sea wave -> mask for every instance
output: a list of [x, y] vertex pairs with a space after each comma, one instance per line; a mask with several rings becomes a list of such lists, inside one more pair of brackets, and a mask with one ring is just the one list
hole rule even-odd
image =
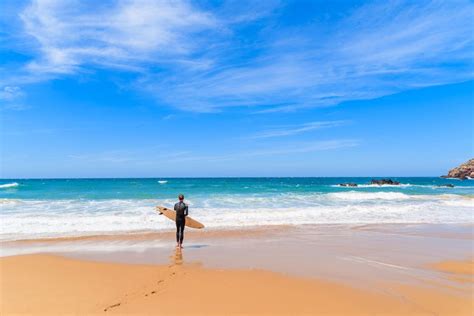
[[[398, 192], [350, 192], [315, 193], [305, 194], [291, 193], [271, 195], [220, 195], [195, 197], [188, 201], [190, 208], [190, 215], [202, 222], [210, 229], [232, 227], [245, 227], [266, 225], [337, 224], [406, 223], [474, 223], [472, 216], [474, 197], [452, 194], [430, 195], [411, 195]], [[134, 199], [126, 200], [120, 199], [98, 200], [16, 200], [2, 200], [0, 219], [2, 226], [0, 233], [0, 240], [11, 240], [74, 236], [82, 236], [106, 234], [119, 234], [143, 231], [170, 230], [174, 229], [173, 223], [157, 213], [153, 208], [157, 205], [172, 206], [175, 199]]]
[[21, 200], [13, 199], [0, 199], [0, 205], [9, 204], [16, 204], [21, 203]]
[[158, 183], [161, 184], [165, 184], [169, 181], [165, 180], [159, 180]]
[[331, 187], [340, 188], [386, 188], [384, 187], [391, 188], [393, 187], [398, 188], [402, 188], [415, 186], [420, 187], [427, 187], [429, 186], [419, 185], [406, 184], [392, 185], [386, 184], [382, 185], [374, 184], [357, 184], [357, 186], [355, 187], [350, 187], [342, 186], [339, 184], [335, 184], [337, 185], [330, 185]]
[[328, 193], [327, 195], [333, 198], [345, 200], [356, 201], [379, 200], [402, 200], [411, 199], [415, 196], [397, 192], [364, 192], [350, 191], [348, 192], [340, 192]]
[[[415, 185], [409, 184], [398, 184], [400, 185], [386, 184], [381, 185], [375, 184], [361, 184], [356, 187], [365, 188], [382, 188], [386, 187], [393, 188], [391, 187], [399, 188], [412, 187]], [[417, 185], [415, 186], [420, 187], [427, 187], [429, 186]]]
[[19, 183], [15, 182], [11, 183], [3, 184], [0, 184], [0, 189], [11, 188], [20, 186], [19, 185]]
[[[451, 188], [444, 185], [429, 185], [411, 184], [407, 183], [407, 184], [392, 185], [384, 184], [386, 185], [368, 184], [359, 184], [355, 187], [337, 185], [330, 185], [331, 187], [338, 188], [346, 188], [350, 189], [365, 188], [421, 188], [442, 189], [449, 189]], [[463, 188], [458, 186], [455, 188]], [[468, 187], [466, 188], [470, 188], [472, 187]]]

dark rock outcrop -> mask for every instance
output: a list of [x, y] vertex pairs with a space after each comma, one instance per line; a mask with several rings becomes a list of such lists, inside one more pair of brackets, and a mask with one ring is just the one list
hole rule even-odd
[[397, 181], [393, 181], [392, 179], [382, 179], [378, 180], [376, 179], [372, 179], [370, 184], [375, 185], [398, 185], [401, 183]]
[[348, 187], [356, 187], [359, 186], [355, 183], [340, 183], [339, 186]]
[[450, 170], [447, 175], [441, 177], [446, 178], [456, 178], [464, 180], [470, 178], [474, 178], [474, 158], [472, 159], [471, 159], [465, 163], [457, 167]]

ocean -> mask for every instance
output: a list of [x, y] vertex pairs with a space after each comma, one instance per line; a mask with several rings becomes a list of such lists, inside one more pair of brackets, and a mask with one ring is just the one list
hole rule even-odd
[[[190, 215], [205, 224], [208, 229], [230, 229], [275, 225], [407, 223], [474, 223], [474, 181], [423, 177], [419, 178], [391, 178], [400, 182], [400, 186], [385, 186], [369, 185], [371, 178], [187, 178], [103, 179], [18, 179], [0, 180], [0, 241], [9, 241], [45, 238], [76, 237], [98, 235], [131, 234], [173, 229], [173, 224], [156, 213], [153, 206], [160, 205], [172, 207], [179, 193], [183, 193], [189, 206]], [[338, 183], [356, 182], [359, 187], [339, 187]], [[454, 188], [442, 187], [447, 184], [453, 184]]]

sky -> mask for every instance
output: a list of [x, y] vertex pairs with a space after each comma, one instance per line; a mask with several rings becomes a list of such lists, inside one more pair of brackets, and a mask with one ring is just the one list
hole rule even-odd
[[163, 1], [125, 0], [121, 1], [1, 0], [0, 5], [0, 178], [133, 177], [362, 176], [438, 176], [474, 156], [474, 3], [470, 1], [256, 1]]

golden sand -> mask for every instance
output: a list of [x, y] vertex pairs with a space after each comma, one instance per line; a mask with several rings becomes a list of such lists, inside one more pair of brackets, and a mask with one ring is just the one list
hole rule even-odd
[[343, 284], [313, 279], [296, 278], [261, 270], [225, 270], [207, 269], [194, 265], [183, 265], [178, 251], [171, 265], [137, 265], [95, 262], [78, 260], [49, 255], [29, 255], [0, 258], [1, 275], [0, 314], [5, 315], [24, 313], [37, 315], [78, 314], [101, 314], [198, 315], [225, 315], [234, 314], [257, 315], [453, 315], [472, 315], [472, 297], [446, 292], [442, 289], [424, 287], [388, 285], [385, 292], [357, 289]]
[[[470, 260], [460, 261], [456, 261], [450, 260], [442, 261], [430, 266], [435, 270], [440, 271], [448, 275], [448, 278], [452, 280], [464, 283], [474, 283], [474, 262], [471, 258]], [[474, 290], [474, 286], [472, 289]], [[474, 292], [470, 294], [474, 294]], [[474, 305], [474, 299], [473, 302]]]
[[474, 273], [474, 260], [470, 259], [472, 260], [458, 261], [444, 261], [434, 264], [433, 267], [438, 270], [441, 271], [453, 274], [459, 274], [468, 275], [472, 276]]

